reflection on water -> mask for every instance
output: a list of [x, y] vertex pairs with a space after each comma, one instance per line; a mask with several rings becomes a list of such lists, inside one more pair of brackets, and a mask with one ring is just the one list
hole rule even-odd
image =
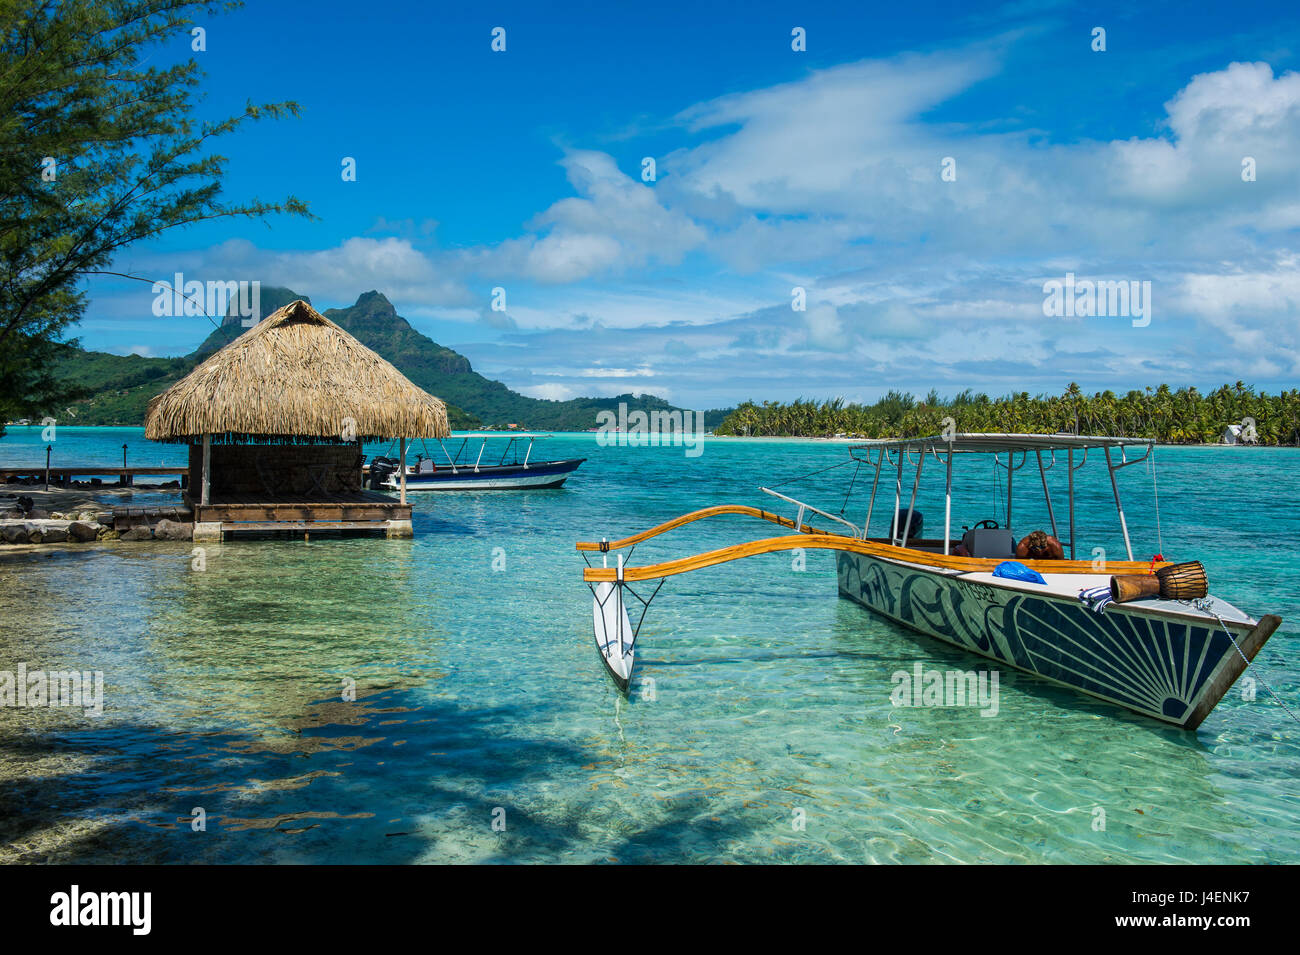
[[[593, 458], [562, 492], [433, 496], [417, 500], [414, 541], [367, 539], [208, 544], [205, 570], [193, 570], [189, 543], [0, 555], [0, 667], [103, 670], [106, 710], [98, 720], [68, 709], [0, 708], [0, 861], [845, 861], [1296, 862], [1300, 845], [1297, 729], [1264, 694], [1251, 704], [1234, 692], [1193, 736], [1003, 670], [999, 715], [986, 719], [969, 709], [893, 708], [891, 674], [918, 661], [936, 669], [973, 669], [972, 657], [894, 627], [835, 597], [832, 555], [810, 552], [803, 573], [775, 554], [670, 580], [647, 614], [639, 669], [656, 693], [622, 700], [604, 680], [590, 641], [590, 606], [573, 540], [636, 530], [695, 506], [724, 501], [756, 502], [755, 485], [834, 463], [840, 450], [819, 444], [712, 442], [697, 460], [670, 449], [600, 448], [580, 437], [554, 440], [555, 455]], [[1166, 452], [1161, 473], [1164, 545], [1195, 539], [1217, 592], [1250, 610], [1296, 615], [1291, 573], [1264, 539], [1297, 539], [1293, 454], [1263, 451], [1251, 458], [1262, 484], [1240, 484], [1231, 519], [1222, 519], [1213, 449]], [[726, 517], [643, 545], [637, 562], [663, 559], [746, 538], [752, 527]], [[1259, 657], [1275, 689], [1297, 699], [1291, 620]], [[842, 501], [845, 483], [832, 474], [802, 491], [820, 503]], [[1134, 538], [1155, 537], [1135, 481]], [[1104, 504], [1108, 485], [1084, 486], [1082, 500]], [[970, 492], [965, 511], [991, 507], [986, 492]], [[506, 570], [493, 572], [495, 549], [504, 551]], [[207, 831], [194, 831], [195, 809], [205, 814]]]

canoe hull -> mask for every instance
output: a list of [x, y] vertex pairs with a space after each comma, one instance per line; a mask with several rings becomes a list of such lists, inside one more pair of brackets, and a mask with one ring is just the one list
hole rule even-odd
[[[841, 551], [837, 555], [837, 575], [840, 594], [897, 623], [964, 650], [1182, 728], [1195, 729], [1246, 667], [1242, 656], [1214, 617], [1194, 614], [1182, 604], [1177, 613], [1163, 612], [1154, 606], [1163, 601], [1145, 602], [1146, 608], [1111, 604], [1102, 615], [1089, 610], [1074, 594], [1025, 589], [1034, 585], [1002, 586], [989, 579], [971, 580], [972, 576]], [[1256, 622], [1223, 602], [1219, 604], [1240, 618], [1224, 621], [1247, 656], [1252, 657], [1279, 622], [1275, 616]], [[1095, 583], [1080, 576], [1081, 587]]]
[[620, 692], [628, 695], [630, 688], [630, 680], [635, 661], [635, 637], [623, 599], [622, 590], [609, 583], [599, 583], [593, 590], [593, 630], [597, 649], [606, 672]]

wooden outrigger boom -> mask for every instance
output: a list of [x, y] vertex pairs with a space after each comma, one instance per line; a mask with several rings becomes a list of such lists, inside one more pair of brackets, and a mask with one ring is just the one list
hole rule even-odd
[[[675, 560], [637, 567], [624, 566], [623, 579], [629, 581], [646, 581], [676, 575], [748, 557], [800, 548], [842, 551], [892, 559], [920, 565], [966, 572], [992, 572], [1003, 559], [962, 557], [926, 553], [889, 544], [883, 538], [862, 540], [845, 535], [820, 531], [807, 524], [800, 524], [798, 534], [754, 540]], [[719, 505], [691, 512], [632, 536], [609, 542], [577, 542], [577, 551], [611, 552], [635, 545], [687, 524], [714, 516], [732, 514], [752, 516], [788, 528], [795, 528], [795, 521], [748, 505]], [[1042, 572], [1092, 574], [1099, 572], [1091, 561], [1036, 561], [1026, 559], [1024, 565]], [[1163, 561], [1113, 561], [1106, 564], [1107, 572], [1121, 574], [1148, 574], [1169, 564]], [[582, 578], [587, 582], [606, 582], [616, 580], [615, 568], [587, 567]]]
[[[752, 516], [789, 528], [795, 528], [795, 521], [748, 505], [716, 505], [685, 514], [635, 535], [616, 541], [588, 542], [577, 542], [575, 546], [578, 551], [612, 551], [631, 546], [687, 524], [706, 518], [719, 515], [734, 514]], [[819, 533], [809, 525], [801, 524], [799, 530], [808, 533]]]

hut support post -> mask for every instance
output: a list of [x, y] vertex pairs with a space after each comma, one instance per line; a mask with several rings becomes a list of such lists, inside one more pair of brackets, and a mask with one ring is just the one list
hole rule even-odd
[[211, 436], [206, 433], [203, 437], [202, 458], [202, 479], [200, 503], [205, 506], [210, 505], [210, 471], [211, 449]]
[[400, 502], [404, 506], [407, 502], [407, 487], [406, 444], [406, 438], [402, 437], [400, 440], [399, 464]]

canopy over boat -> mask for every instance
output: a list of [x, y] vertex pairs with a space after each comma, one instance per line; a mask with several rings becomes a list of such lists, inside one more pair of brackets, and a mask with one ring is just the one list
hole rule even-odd
[[[1091, 450], [1100, 449], [1105, 458], [1129, 562], [1135, 559], [1116, 476], [1120, 469], [1152, 459], [1155, 443], [1151, 438], [1081, 435], [1067, 433], [1041, 434], [957, 432], [913, 438], [872, 439], [850, 447], [850, 455], [856, 460], [874, 466], [875, 473], [868, 512], [861, 536], [865, 538], [874, 508], [882, 469], [887, 464], [896, 469], [894, 508], [889, 540], [898, 547], [906, 544], [925, 461], [930, 456], [946, 466], [945, 498], [944, 555], [950, 552], [953, 456], [972, 453], [993, 454], [996, 466], [1002, 466], [1001, 455], [1005, 455], [1006, 479], [1006, 526], [1012, 521], [1014, 474], [1025, 466], [1032, 451], [1037, 467], [1054, 538], [1061, 539], [1072, 560], [1075, 556], [1075, 510], [1074, 473], [1085, 465]], [[1056, 452], [1065, 451], [1068, 482], [1067, 496], [1069, 540], [1060, 537], [1046, 474], [1057, 464]], [[916, 466], [910, 501], [903, 510], [903, 463]], [[1129, 457], [1129, 448], [1142, 448], [1141, 456]]]
[[992, 433], [965, 432], [910, 438], [868, 439], [852, 446], [850, 450], [899, 449], [913, 450], [920, 449], [943, 451], [951, 450], [955, 453], [994, 453], [1016, 451], [1036, 451], [1104, 449], [1112, 448], [1122, 450], [1129, 447], [1152, 447], [1155, 441], [1149, 438], [1079, 435], [1068, 433], [1042, 434]]

